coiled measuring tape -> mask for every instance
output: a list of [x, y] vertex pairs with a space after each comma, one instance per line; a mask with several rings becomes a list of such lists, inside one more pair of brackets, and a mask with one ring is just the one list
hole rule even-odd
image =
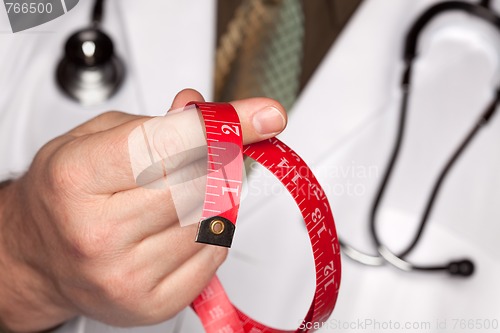
[[[206, 192], [202, 219], [198, 227], [197, 242], [230, 247], [235, 229], [235, 225], [239, 207], [243, 166], [243, 154], [255, 160], [275, 175], [290, 193], [298, 206], [303, 217], [312, 247], [316, 274], [316, 288], [311, 306], [300, 327], [295, 332], [312, 332], [329, 318], [337, 299], [341, 276], [340, 253], [332, 212], [324, 192], [312, 172], [301, 158], [291, 149], [278, 139], [274, 138], [250, 145], [242, 146], [242, 132], [238, 116], [232, 105], [225, 103], [197, 103], [196, 106], [201, 113], [205, 124], [208, 152]], [[289, 332], [268, 327], [250, 318], [233, 306], [216, 276], [191, 305], [198, 315], [207, 333], [268, 333]]]

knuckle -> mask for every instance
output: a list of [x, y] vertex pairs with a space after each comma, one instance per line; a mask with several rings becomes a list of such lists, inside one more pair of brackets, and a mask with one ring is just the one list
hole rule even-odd
[[[190, 192], [188, 192], [193, 194], [192, 196], [194, 203], [203, 204], [206, 190], [206, 177], [200, 177], [200, 176], [193, 179], [189, 182], [187, 183], [190, 183]], [[205, 165], [202, 170], [206, 172], [206, 165]]]
[[180, 130], [173, 126], [168, 126], [168, 130], [156, 130], [153, 135], [153, 140], [152, 140], [154, 152], [165, 162], [165, 166], [167, 170], [176, 168], [184, 164], [188, 156], [184, 153], [186, 149], [186, 143]]
[[77, 258], [89, 260], [107, 257], [112, 250], [113, 246], [112, 238], [113, 236], [108, 228], [104, 226], [97, 228], [91, 226], [88, 223], [80, 221], [79, 225], [87, 225], [83, 227], [75, 227], [76, 230], [70, 230], [67, 237], [70, 245], [71, 251]]
[[140, 310], [142, 302], [140, 301], [147, 298], [148, 293], [144, 288], [144, 280], [139, 277], [140, 273], [134, 271], [122, 266], [123, 267], [115, 267], [102, 272], [97, 278], [96, 284], [104, 297], [111, 302], [115, 304], [119, 304], [121, 308], [136, 311]]
[[182, 172], [178, 172], [170, 177], [171, 184], [174, 184], [178, 186], [183, 185], [178, 191], [186, 194], [182, 197], [178, 195], [173, 196], [174, 202], [176, 205], [180, 200], [184, 204], [183, 199], [191, 207], [196, 207], [203, 205], [206, 189], [207, 177], [206, 179], [207, 171], [207, 161], [203, 161], [199, 163], [192, 163], [182, 169]]
[[59, 149], [55, 151], [51, 157], [47, 162], [47, 177], [49, 184], [54, 190], [63, 194], [83, 187], [84, 179], [84, 170], [82, 161], [88, 160], [83, 151], [77, 147], [80, 141], [72, 140]]
[[100, 282], [100, 286], [106, 298], [114, 302], [115, 303], [126, 304], [130, 301], [134, 301], [136, 292], [130, 280], [125, 281], [126, 278], [120, 274], [115, 274], [107, 274], [102, 277]]
[[48, 162], [48, 175], [49, 183], [56, 189], [64, 189], [73, 187], [74, 185], [74, 168], [71, 167], [68, 159], [62, 154], [58, 154]]

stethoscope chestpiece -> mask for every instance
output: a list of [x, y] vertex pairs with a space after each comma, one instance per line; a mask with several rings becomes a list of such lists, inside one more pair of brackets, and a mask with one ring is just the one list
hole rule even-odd
[[65, 45], [65, 54], [63, 58], [59, 63], [56, 74], [56, 79], [59, 86], [64, 93], [73, 99], [84, 105], [95, 105], [103, 102], [110, 98], [118, 89], [123, 81], [125, 74], [125, 67], [119, 58], [115, 55], [113, 43], [109, 36], [97, 28], [91, 27], [76, 32], [70, 36]]

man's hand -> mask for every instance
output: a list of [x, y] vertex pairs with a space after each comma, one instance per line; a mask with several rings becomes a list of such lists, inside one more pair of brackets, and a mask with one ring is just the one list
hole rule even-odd
[[[81, 314], [112, 325], [132, 326], [156, 323], [168, 319], [190, 304], [208, 283], [226, 256], [226, 249], [194, 243], [196, 225], [180, 227], [168, 188], [152, 190], [138, 186], [135, 181], [129, 156], [128, 138], [132, 131], [150, 118], [110, 111], [51, 141], [40, 150], [27, 173], [21, 178], [0, 191], [0, 321], [11, 330], [22, 332], [38, 331], [52, 327]], [[280, 133], [286, 125], [286, 115], [279, 103], [266, 98], [256, 98], [232, 103], [240, 116], [245, 144], [262, 140]], [[162, 151], [169, 142], [177, 142], [175, 149], [181, 150], [189, 130], [183, 122], [176, 130], [165, 135], [160, 124], [153, 136], [153, 147], [161, 157]], [[190, 100], [203, 100], [198, 92], [186, 90], [178, 94], [171, 108], [181, 108]]]

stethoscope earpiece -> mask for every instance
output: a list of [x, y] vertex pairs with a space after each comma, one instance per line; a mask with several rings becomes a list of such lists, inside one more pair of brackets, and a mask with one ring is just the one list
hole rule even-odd
[[450, 262], [448, 266], [447, 265], [447, 270], [450, 275], [465, 277], [467, 277], [471, 276], [474, 272], [474, 264], [471, 260], [467, 259], [462, 260]]
[[102, 16], [102, 1], [98, 0], [95, 5], [92, 26], [75, 32], [67, 39], [64, 49], [64, 55], [58, 65], [56, 73], [57, 84], [66, 95], [84, 105], [95, 105], [104, 102], [117, 92], [125, 76], [125, 67], [122, 61], [115, 55], [113, 42], [110, 37], [99, 28], [99, 23]]

